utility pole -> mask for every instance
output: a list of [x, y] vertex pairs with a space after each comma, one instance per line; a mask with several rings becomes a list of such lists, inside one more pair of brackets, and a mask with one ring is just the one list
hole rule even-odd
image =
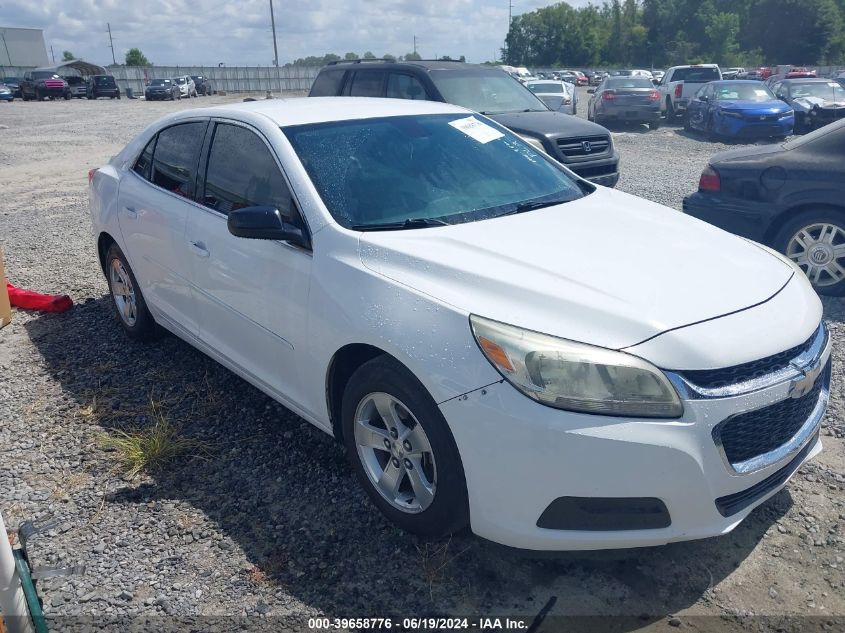
[[273, 36], [274, 56], [274, 65], [278, 68], [278, 56], [277, 43], [274, 13], [273, 0], [270, 0], [270, 5], [271, 23]]
[[110, 45], [111, 50], [113, 58], [113, 63], [116, 67], [116, 60], [114, 50], [112, 35], [110, 27], [110, 23], [107, 23], [108, 33], [109, 33]]
[[50, 51], [53, 64], [55, 64], [55, 57], [52, 44], [51, 46], [50, 44]]
[[415, 34], [413, 37], [413, 51], [416, 56], [417, 50], [417, 38]]

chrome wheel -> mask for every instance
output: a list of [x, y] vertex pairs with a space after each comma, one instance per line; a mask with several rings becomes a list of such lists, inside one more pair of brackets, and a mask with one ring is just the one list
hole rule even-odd
[[111, 291], [118, 313], [123, 321], [127, 326], [132, 327], [137, 323], [137, 305], [134, 287], [130, 276], [120, 259], [115, 258], [111, 260], [109, 279]]
[[813, 285], [819, 287], [825, 287], [834, 285], [845, 279], [845, 228], [829, 223], [816, 223], [802, 228], [788, 241], [786, 255], [796, 263], [805, 273]]
[[418, 513], [427, 509], [433, 501], [436, 491], [436, 471], [435, 460], [429, 440], [422, 426], [404, 404], [388, 393], [370, 393], [359, 402], [354, 419], [354, 433], [358, 456], [368, 478], [380, 495], [395, 508], [407, 513]]

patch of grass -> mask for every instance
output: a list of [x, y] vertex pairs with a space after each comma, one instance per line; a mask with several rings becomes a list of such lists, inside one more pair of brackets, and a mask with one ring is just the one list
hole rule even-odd
[[160, 402], [151, 400], [149, 417], [153, 422], [151, 426], [133, 431], [115, 431], [111, 434], [102, 436], [100, 442], [103, 447], [117, 452], [125, 470], [125, 475], [132, 479], [143, 471], [149, 472], [178, 457], [187, 454], [197, 457], [208, 449], [202, 442], [182, 436], [178, 429], [172, 424], [164, 413]]
[[430, 599], [434, 602], [434, 592], [436, 585], [449, 584], [450, 580], [447, 568], [452, 562], [471, 548], [471, 545], [456, 554], [450, 554], [451, 536], [448, 540], [439, 542], [428, 541], [416, 546], [421, 560], [421, 567], [423, 578], [428, 586]]

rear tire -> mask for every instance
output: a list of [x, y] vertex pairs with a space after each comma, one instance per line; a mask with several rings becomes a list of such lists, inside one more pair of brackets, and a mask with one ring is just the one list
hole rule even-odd
[[650, 130], [658, 130], [661, 126], [660, 121], [652, 121], [647, 123]]
[[410, 371], [393, 358], [383, 355], [368, 361], [353, 374], [344, 391], [342, 406], [342, 431], [348, 459], [359, 481], [373, 502], [387, 518], [406, 531], [429, 537], [440, 537], [462, 530], [469, 522], [468, 500], [464, 475], [459, 453], [445, 418], [426, 389]]
[[[830, 296], [845, 296], [845, 275], [839, 271], [845, 269], [845, 254], [837, 256], [834, 249], [838, 247], [840, 253], [845, 246], [845, 212], [835, 209], [823, 207], [803, 212], [786, 222], [772, 241], [773, 248], [793, 260], [804, 270], [815, 290], [820, 294]], [[821, 227], [826, 227], [824, 235]]]
[[108, 249], [105, 260], [105, 271], [115, 313], [124, 331], [132, 338], [139, 340], [150, 340], [156, 337], [158, 332], [153, 316], [149, 311], [139, 285], [124, 254], [117, 244], [113, 243]]

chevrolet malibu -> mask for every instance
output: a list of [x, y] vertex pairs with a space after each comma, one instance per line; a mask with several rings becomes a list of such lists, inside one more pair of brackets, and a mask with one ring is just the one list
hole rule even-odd
[[800, 270], [778, 253], [656, 204], [587, 182], [500, 125], [454, 105], [424, 101], [334, 97], [267, 101], [186, 111], [168, 116], [146, 129], [108, 164], [89, 173], [94, 239], [120, 325], [131, 338], [149, 338], [159, 326], [181, 337], [345, 445], [352, 468], [375, 506], [405, 530], [435, 537], [467, 527], [486, 539], [526, 549], [594, 549], [653, 545], [726, 533], [785, 484], [801, 464], [821, 451], [818, 428], [828, 400], [830, 343], [817, 296]]

